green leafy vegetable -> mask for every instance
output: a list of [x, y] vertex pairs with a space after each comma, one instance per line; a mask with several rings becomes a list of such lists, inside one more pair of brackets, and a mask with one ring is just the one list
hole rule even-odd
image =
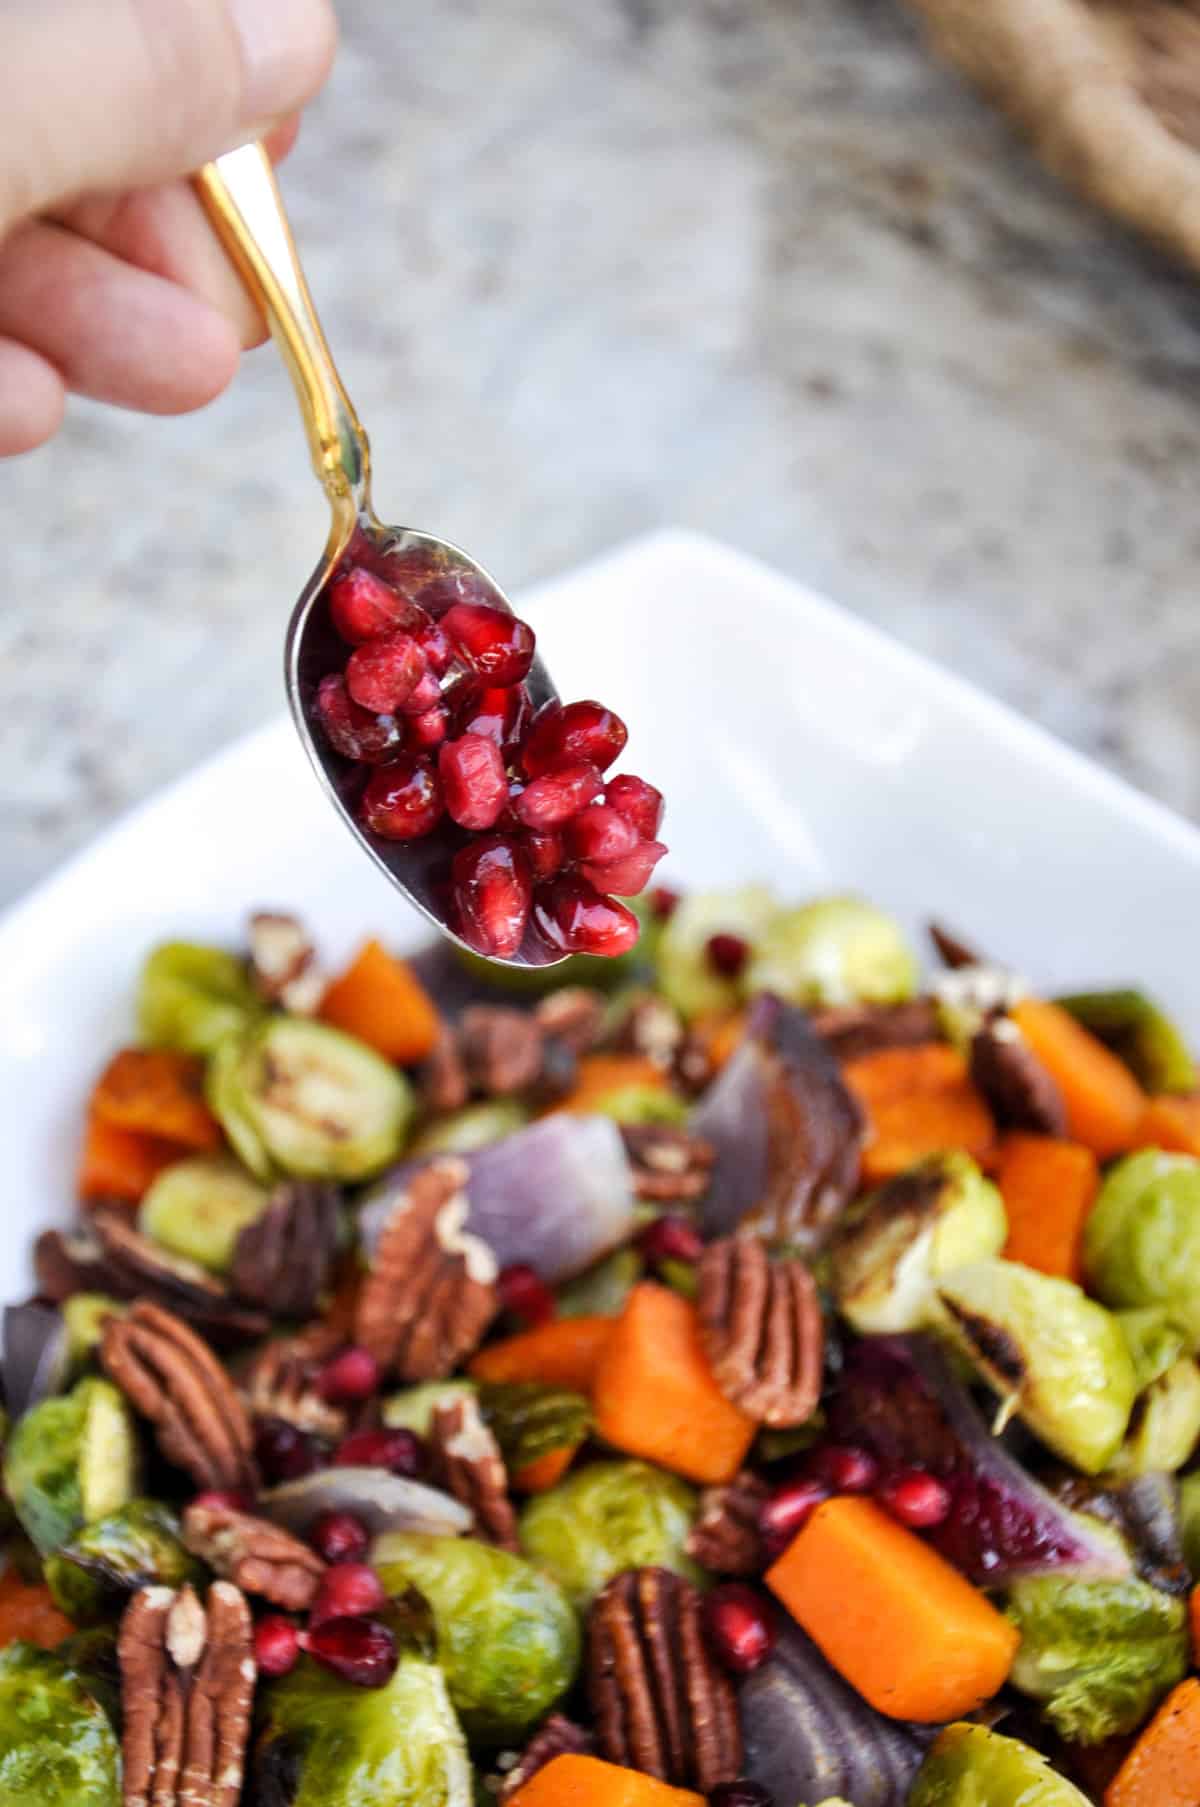
[[483, 1417], [493, 1431], [510, 1473], [515, 1473], [555, 1450], [577, 1447], [591, 1430], [592, 1416], [588, 1398], [567, 1389], [536, 1382], [494, 1382], [480, 1385], [479, 1400]]
[[637, 1460], [592, 1463], [528, 1502], [521, 1517], [521, 1541], [528, 1556], [561, 1586], [573, 1604], [582, 1611], [613, 1576], [627, 1568], [658, 1565], [700, 1581], [703, 1574], [685, 1553], [684, 1545], [699, 1508], [695, 1491], [676, 1476]]
[[1197, 1084], [1196, 1066], [1184, 1036], [1170, 1018], [1146, 995], [1134, 989], [1072, 994], [1056, 1001], [1119, 1056], [1150, 1093], [1190, 1093]]
[[79, 1672], [57, 1652], [47, 1652], [16, 1642], [0, 1653], [0, 1807], [121, 1807], [120, 1753], [117, 1738], [104, 1708], [85, 1685]]
[[138, 988], [137, 1013], [143, 1039], [149, 1044], [204, 1056], [212, 1053], [225, 1038], [240, 1031], [263, 1014], [263, 1006], [252, 986], [244, 963], [223, 949], [173, 941], [156, 947], [145, 960]]
[[833, 896], [773, 915], [760, 936], [745, 979], [748, 992], [770, 991], [799, 1006], [842, 1005], [858, 1001], [885, 1004], [903, 1001], [915, 995], [919, 974], [916, 958], [898, 924], [878, 908], [857, 896]]
[[136, 1499], [110, 1515], [83, 1527], [44, 1562], [45, 1577], [58, 1607], [78, 1624], [89, 1625], [120, 1609], [126, 1596], [143, 1586], [157, 1584], [178, 1588], [186, 1582], [199, 1583], [205, 1571], [182, 1545], [178, 1518], [165, 1504], [151, 1499]]
[[1121, 1159], [1109, 1170], [1084, 1229], [1084, 1262], [1093, 1290], [1107, 1305], [1124, 1308], [1166, 1305], [1194, 1344], [1200, 1343], [1200, 1162], [1189, 1156], [1146, 1150]]
[[20, 1418], [6, 1445], [3, 1468], [4, 1487], [20, 1522], [35, 1546], [45, 1555], [62, 1545], [84, 1524], [103, 1517], [123, 1506], [135, 1493], [137, 1449], [132, 1420], [122, 1394], [105, 1379], [85, 1378], [68, 1395], [43, 1401]]
[[1087, 1798], [1066, 1778], [1052, 1769], [1044, 1756], [1018, 1740], [1004, 1736], [981, 1725], [958, 1723], [945, 1728], [931, 1747], [908, 1797], [907, 1807], [1089, 1807]]

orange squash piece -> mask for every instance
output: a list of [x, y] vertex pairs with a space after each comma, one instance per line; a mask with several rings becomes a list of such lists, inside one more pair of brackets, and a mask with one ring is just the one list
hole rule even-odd
[[821, 1505], [766, 1574], [766, 1582], [843, 1677], [876, 1709], [895, 1718], [930, 1724], [962, 1718], [996, 1693], [1007, 1677], [1020, 1638], [1016, 1628], [935, 1551], [867, 1498], [843, 1495]]
[[1150, 1147], [1200, 1157], [1200, 1095], [1182, 1096], [1160, 1095], [1149, 1099], [1137, 1132], [1138, 1147]]
[[318, 1012], [323, 1021], [353, 1036], [398, 1065], [410, 1065], [427, 1057], [437, 1038], [441, 1021], [430, 997], [407, 963], [391, 955], [377, 940], [371, 939], [363, 945], [346, 971], [329, 985]]
[[574, 1088], [552, 1108], [557, 1111], [564, 1111], [576, 1114], [590, 1114], [612, 1094], [633, 1087], [667, 1090], [669, 1086], [669, 1075], [645, 1055], [594, 1054], [585, 1056], [579, 1060]]
[[561, 1480], [569, 1468], [580, 1445], [575, 1444], [552, 1450], [514, 1473], [511, 1478], [514, 1490], [524, 1494], [535, 1494], [549, 1490]]
[[964, 1057], [945, 1043], [926, 1043], [877, 1051], [845, 1063], [842, 1076], [862, 1108], [867, 1123], [862, 1175], [869, 1183], [887, 1179], [927, 1155], [953, 1149], [963, 1150], [981, 1162], [988, 1159], [995, 1141], [995, 1126], [988, 1107], [971, 1081]]
[[679, 1295], [655, 1283], [641, 1283], [633, 1289], [600, 1360], [592, 1391], [597, 1435], [615, 1448], [649, 1460], [697, 1482], [712, 1484], [731, 1480], [740, 1467], [757, 1430], [756, 1423], [726, 1398], [715, 1382], [701, 1346], [695, 1308]]
[[704, 1807], [704, 1798], [694, 1792], [674, 1788], [641, 1772], [604, 1762], [594, 1757], [568, 1754], [553, 1759], [539, 1770], [512, 1797], [513, 1807], [587, 1807]]
[[1033, 1052], [1058, 1084], [1066, 1107], [1069, 1137], [1089, 1148], [1103, 1161], [1137, 1146], [1148, 1099], [1126, 1066], [1100, 1041], [1059, 1005], [1028, 997], [1014, 1006], [1011, 1014]]
[[178, 1144], [181, 1150], [204, 1152], [218, 1148], [223, 1140], [220, 1126], [204, 1099], [204, 1061], [170, 1049], [125, 1048], [114, 1056], [94, 1088], [90, 1103], [92, 1115], [101, 1122], [126, 1131], [153, 1136]]
[[75, 1625], [58, 1610], [47, 1586], [42, 1583], [28, 1583], [12, 1568], [0, 1575], [0, 1649], [18, 1641], [25, 1641], [46, 1649], [52, 1649], [75, 1631]]
[[1142, 1732], [1104, 1794], [1104, 1807], [1195, 1807], [1200, 1800], [1200, 1682], [1192, 1676], [1177, 1685]]
[[1005, 1205], [1009, 1228], [1004, 1257], [1042, 1272], [1082, 1284], [1082, 1241], [1084, 1226], [1098, 1192], [1100, 1176], [1096, 1155], [1082, 1145], [1044, 1136], [1014, 1133], [1002, 1137], [994, 1170]]
[[474, 1378], [487, 1382], [536, 1382], [590, 1395], [598, 1366], [618, 1320], [610, 1317], [586, 1316], [557, 1319], [484, 1347], [470, 1362], [469, 1371]]
[[188, 1153], [179, 1144], [120, 1128], [91, 1114], [88, 1120], [77, 1174], [77, 1188], [81, 1200], [108, 1200], [137, 1205], [158, 1174]]

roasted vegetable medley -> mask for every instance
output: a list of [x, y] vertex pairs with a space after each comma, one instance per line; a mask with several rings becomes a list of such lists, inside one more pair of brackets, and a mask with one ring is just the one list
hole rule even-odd
[[1200, 1795], [1200, 1132], [1200, 1085], [1185, 1038], [1157, 1004], [1130, 988], [1053, 999], [938, 929], [928, 977], [896, 923], [863, 899], [827, 896], [793, 908], [755, 887], [725, 894], [649, 894], [639, 944], [615, 961], [576, 958], [546, 974], [500, 970], [441, 946], [408, 963], [371, 941], [333, 977], [299, 921], [258, 914], [241, 949], [169, 943], [150, 951], [138, 983], [136, 1041], [111, 1055], [85, 1105], [76, 1225], [38, 1238], [35, 1297], [4, 1313], [3, 1570], [0, 1574], [0, 1807], [824, 1807], [1197, 1807]]

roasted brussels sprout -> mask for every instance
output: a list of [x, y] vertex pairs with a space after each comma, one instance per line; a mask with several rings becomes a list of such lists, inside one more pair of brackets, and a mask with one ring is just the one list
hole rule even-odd
[[940, 1284], [939, 1296], [948, 1313], [956, 1341], [1004, 1402], [1004, 1417], [1015, 1411], [1043, 1442], [1085, 1473], [1098, 1473], [1112, 1460], [1124, 1435], [1136, 1393], [1136, 1378], [1127, 1343], [1115, 1318], [1072, 1283], [997, 1257], [959, 1269]]
[[697, 1495], [678, 1477], [639, 1461], [594, 1462], [528, 1502], [521, 1517], [521, 1545], [534, 1563], [558, 1582], [574, 1606], [583, 1611], [610, 1578], [628, 1568], [655, 1565], [668, 1568], [699, 1581], [702, 1573], [684, 1553], [684, 1544], [698, 1511]]
[[449, 1403], [463, 1395], [473, 1395], [476, 1391], [476, 1383], [468, 1380], [431, 1381], [407, 1388], [391, 1396], [384, 1402], [382, 1410], [383, 1421], [387, 1426], [409, 1429], [421, 1436], [427, 1436], [430, 1432], [434, 1410], [440, 1405]]
[[1186, 1463], [1200, 1438], [1200, 1367], [1192, 1357], [1182, 1357], [1143, 1391], [1136, 1400], [1127, 1437], [1110, 1465], [1113, 1474], [1123, 1478], [1154, 1472], [1174, 1473]]
[[1019, 1581], [1009, 1590], [1008, 1613], [1022, 1634], [1009, 1682], [1041, 1703], [1042, 1713], [1060, 1736], [1071, 1742], [1091, 1745], [1136, 1729], [1188, 1669], [1187, 1603], [1135, 1578], [1088, 1581], [1050, 1577]]
[[1174, 1321], [1165, 1307], [1145, 1307], [1114, 1312], [1130, 1351], [1140, 1392], [1162, 1376], [1186, 1351], [1188, 1340], [1183, 1330]]
[[741, 980], [722, 975], [708, 958], [708, 943], [715, 934], [732, 934], [755, 948], [780, 908], [771, 891], [758, 885], [727, 892], [699, 892], [686, 895], [679, 903], [662, 930], [657, 951], [657, 972], [659, 988], [685, 1019], [733, 1008], [743, 993]]
[[414, 1140], [410, 1151], [413, 1156], [472, 1153], [522, 1128], [529, 1120], [529, 1112], [514, 1099], [504, 1098], [470, 1105], [428, 1124]]
[[58, 1653], [16, 1642], [0, 1653], [0, 1807], [121, 1807], [120, 1745], [103, 1706], [88, 1690], [76, 1669]]
[[1194, 1344], [1200, 1341], [1200, 1162], [1187, 1156], [1147, 1149], [1118, 1161], [1107, 1174], [1084, 1230], [1084, 1261], [1091, 1285], [1098, 1297], [1115, 1308], [1166, 1304]]
[[126, 1504], [136, 1491], [137, 1449], [132, 1419], [121, 1393], [105, 1379], [85, 1378], [65, 1397], [48, 1399], [26, 1413], [13, 1430], [4, 1453], [3, 1474], [5, 1491], [21, 1524], [35, 1546], [45, 1555], [63, 1544], [83, 1525], [104, 1517]]
[[911, 1331], [920, 1328], [937, 1308], [935, 1284], [957, 1268], [999, 1253], [1007, 1237], [1007, 1219], [1000, 1194], [967, 1155], [955, 1152], [929, 1157], [879, 1187], [838, 1229], [832, 1249], [832, 1275], [838, 1306], [855, 1331], [863, 1335]]
[[627, 1247], [616, 1251], [560, 1288], [558, 1294], [558, 1312], [560, 1317], [597, 1316], [618, 1316], [631, 1290], [643, 1275], [644, 1261], [635, 1249]]
[[686, 1101], [664, 1088], [650, 1084], [625, 1084], [595, 1096], [589, 1102], [588, 1111], [627, 1125], [659, 1124], [677, 1127], [686, 1123], [690, 1109]]
[[981, 1725], [958, 1723], [944, 1729], [931, 1747], [908, 1797], [907, 1807], [1088, 1807], [1088, 1799], [1067, 1778], [1051, 1768], [1045, 1757], [1027, 1745]]
[[199, 1055], [210, 1055], [227, 1036], [237, 1033], [262, 1014], [263, 1005], [252, 987], [245, 964], [223, 949], [173, 941], [154, 948], [142, 968], [136, 1008], [142, 1036], [147, 1043]]
[[90, 1361], [99, 1344], [105, 1322], [110, 1316], [123, 1314], [125, 1307], [121, 1301], [106, 1294], [93, 1292], [81, 1292], [72, 1295], [62, 1303], [61, 1309], [67, 1333], [69, 1357], [72, 1371], [77, 1372]]
[[1117, 1054], [1147, 1090], [1153, 1093], [1190, 1093], [1197, 1084], [1196, 1064], [1180, 1030], [1155, 1003], [1138, 990], [1126, 989], [1106, 992], [1075, 994], [1059, 998], [1057, 1002]]
[[430, 1604], [436, 1625], [439, 1655], [450, 1696], [468, 1738], [493, 1746], [518, 1737], [542, 1718], [573, 1683], [580, 1659], [580, 1635], [577, 1619], [560, 1588], [526, 1560], [474, 1539], [390, 1533], [377, 1540], [371, 1558], [389, 1592], [414, 1586]]
[[1179, 1503], [1180, 1525], [1185, 1558], [1194, 1578], [1200, 1580], [1200, 1471], [1195, 1471], [1181, 1477], [1179, 1483]]
[[759, 937], [744, 980], [748, 992], [770, 991], [801, 1007], [843, 1005], [858, 1002], [886, 1004], [903, 1001], [915, 995], [919, 974], [916, 958], [897, 922], [873, 905], [850, 895], [818, 899], [802, 907], [774, 914]]
[[244, 1226], [255, 1221], [265, 1209], [270, 1195], [237, 1161], [218, 1155], [187, 1158], [168, 1167], [154, 1180], [142, 1201], [139, 1214], [139, 1230], [173, 1252], [219, 1274], [230, 1268], [238, 1236]]
[[576, 1449], [591, 1429], [592, 1415], [587, 1397], [567, 1389], [535, 1382], [505, 1383], [486, 1383], [480, 1387], [479, 1398], [482, 1414], [496, 1438], [510, 1474], [519, 1472], [546, 1455], [565, 1448]]
[[44, 1562], [45, 1578], [59, 1608], [78, 1625], [90, 1625], [119, 1610], [123, 1598], [144, 1585], [161, 1584], [177, 1589], [186, 1582], [199, 1583], [204, 1571], [181, 1543], [178, 1518], [165, 1504], [145, 1498], [133, 1500], [113, 1514], [84, 1526]]

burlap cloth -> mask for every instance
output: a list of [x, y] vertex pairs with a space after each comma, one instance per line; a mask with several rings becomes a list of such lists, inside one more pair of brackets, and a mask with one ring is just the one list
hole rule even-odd
[[925, 20], [935, 46], [1005, 106], [1025, 130], [1048, 165], [1087, 197], [1200, 268], [1200, 0], [905, 0]]

